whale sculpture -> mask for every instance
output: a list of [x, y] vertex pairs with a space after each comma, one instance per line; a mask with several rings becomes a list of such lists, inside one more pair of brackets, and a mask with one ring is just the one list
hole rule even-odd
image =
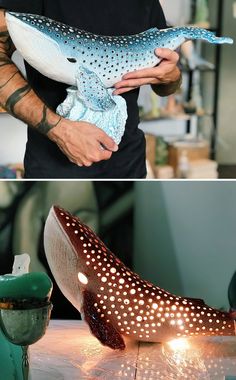
[[92, 34], [50, 19], [43, 16], [19, 13], [7, 12], [6, 17], [7, 26], [11, 37], [16, 47], [27, 62], [44, 75], [52, 79], [73, 86], [69, 90], [67, 99], [57, 110], [59, 114], [72, 120], [82, 120], [95, 124], [109, 135], [119, 144], [123, 135], [127, 118], [127, 109], [125, 100], [120, 96], [113, 96], [113, 87], [128, 72], [156, 66], [161, 60], [154, 53], [156, 48], [161, 47], [175, 49], [187, 40], [202, 39], [208, 42], [217, 44], [228, 43], [233, 43], [232, 39], [223, 37], [219, 38], [209, 31], [191, 26], [161, 30], [153, 28], [137, 35], [125, 36], [101, 36]]
[[61, 208], [53, 206], [45, 224], [44, 241], [46, 256], [51, 270], [62, 292], [80, 312], [89, 326], [92, 333], [99, 339], [101, 343], [113, 349], [125, 349], [125, 343], [123, 337], [128, 337], [134, 340], [157, 342], [162, 342], [184, 336], [194, 336], [235, 335], [235, 313], [229, 313], [216, 310], [206, 305], [202, 300], [178, 297], [142, 279], [123, 264], [103, 243], [93, 232], [90, 228]]

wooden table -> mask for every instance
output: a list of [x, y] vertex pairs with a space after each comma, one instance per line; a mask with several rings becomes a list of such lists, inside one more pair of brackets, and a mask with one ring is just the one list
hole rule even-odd
[[83, 322], [75, 321], [51, 321], [46, 335], [38, 342], [30, 348], [31, 356], [31, 370], [32, 380], [95, 380], [99, 379], [108, 380], [162, 380], [178, 379], [199, 380], [236, 380], [236, 338], [197, 338], [185, 340], [179, 347], [159, 344], [150, 344], [127, 341], [127, 349], [123, 351], [113, 351], [101, 345], [90, 333], [87, 327]]

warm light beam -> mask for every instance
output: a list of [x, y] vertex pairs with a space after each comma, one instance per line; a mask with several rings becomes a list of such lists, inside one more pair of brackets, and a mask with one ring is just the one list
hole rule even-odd
[[174, 351], [185, 351], [189, 349], [190, 349], [190, 345], [187, 339], [175, 339], [168, 342], [168, 346]]

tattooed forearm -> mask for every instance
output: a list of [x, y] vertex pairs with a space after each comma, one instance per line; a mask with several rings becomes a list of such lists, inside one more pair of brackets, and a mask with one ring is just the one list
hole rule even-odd
[[31, 91], [31, 88], [28, 84], [23, 87], [18, 89], [13, 93], [10, 95], [5, 104], [4, 107], [9, 113], [16, 117], [17, 117], [17, 114], [15, 114], [14, 109], [17, 103], [21, 100]]
[[10, 66], [8, 65], [12, 66], [13, 64], [12, 60], [5, 54], [1, 53], [0, 54], [0, 68], [4, 66]]
[[41, 121], [36, 125], [36, 129], [41, 133], [43, 134], [47, 134], [50, 130], [58, 125], [62, 118], [60, 116], [56, 123], [49, 122], [49, 121], [47, 118], [47, 113], [49, 110], [47, 106], [45, 104], [43, 107], [43, 113]]
[[0, 39], [4, 38], [8, 38], [9, 36], [9, 34], [7, 30], [6, 30], [2, 32], [0, 32]]
[[0, 105], [9, 113], [37, 130], [41, 133], [46, 135], [50, 130], [58, 125], [61, 119], [57, 114], [50, 110], [36, 94], [21, 74], [13, 62], [11, 58], [15, 48], [8, 32], [5, 20], [4, 12], [0, 8]]
[[4, 50], [7, 55], [10, 56], [12, 55], [15, 49], [14, 45], [7, 30], [0, 32], [0, 44], [4, 46]]
[[13, 79], [15, 75], [19, 73], [18, 69], [4, 84], [0, 84], [0, 90], [4, 88], [6, 86], [7, 86], [8, 83]]

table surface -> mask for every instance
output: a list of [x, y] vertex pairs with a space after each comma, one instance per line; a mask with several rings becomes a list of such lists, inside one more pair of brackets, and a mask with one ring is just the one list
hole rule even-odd
[[30, 347], [31, 373], [32, 380], [95, 380], [99, 379], [108, 380], [133, 380], [171, 380], [181, 379], [196, 380], [236, 380], [236, 338], [232, 337], [218, 338], [193, 338], [184, 340], [183, 344], [176, 346], [165, 345], [154, 343], [145, 343], [126, 341], [126, 351], [114, 351], [101, 345], [91, 334], [86, 324], [80, 321], [51, 321], [46, 334], [40, 341]]

